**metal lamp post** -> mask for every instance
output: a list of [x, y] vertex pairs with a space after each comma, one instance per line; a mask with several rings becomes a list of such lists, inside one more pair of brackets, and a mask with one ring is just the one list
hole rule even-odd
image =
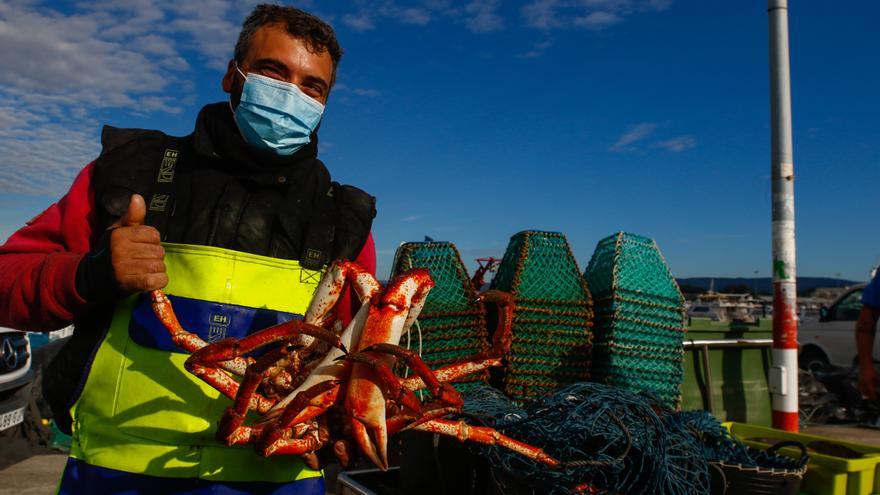
[[772, 172], [772, 211], [773, 299], [773, 334], [772, 365], [769, 378], [772, 395], [772, 419], [774, 427], [790, 431], [798, 431], [797, 303], [793, 157], [788, 28], [787, 0], [769, 0], [768, 6], [770, 38], [771, 122]]

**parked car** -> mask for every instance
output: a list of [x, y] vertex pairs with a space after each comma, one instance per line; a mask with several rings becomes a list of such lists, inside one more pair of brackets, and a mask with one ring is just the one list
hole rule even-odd
[[26, 407], [28, 402], [29, 383], [34, 379], [31, 350], [27, 334], [20, 331], [0, 327], [0, 432], [17, 425], [23, 421]]
[[[865, 283], [852, 287], [839, 296], [830, 306], [821, 308], [818, 319], [806, 319], [799, 322], [798, 339], [800, 345], [799, 366], [803, 369], [816, 369], [830, 364], [842, 367], [850, 367], [858, 363], [854, 329], [862, 307], [861, 299]], [[880, 356], [880, 337], [875, 342], [873, 355], [876, 362]]]

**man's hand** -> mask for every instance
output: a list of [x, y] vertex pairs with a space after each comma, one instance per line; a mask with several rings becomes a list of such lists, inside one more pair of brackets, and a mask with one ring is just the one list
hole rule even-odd
[[136, 194], [131, 197], [128, 209], [122, 217], [112, 225], [112, 231], [110, 237], [110, 249], [113, 272], [116, 282], [122, 290], [129, 293], [159, 289], [167, 286], [168, 278], [165, 272], [164, 253], [159, 232], [154, 227], [143, 225], [146, 213], [146, 205], [142, 196]]

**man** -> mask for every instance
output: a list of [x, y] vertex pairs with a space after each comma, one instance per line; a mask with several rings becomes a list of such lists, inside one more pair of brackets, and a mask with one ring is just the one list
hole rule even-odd
[[[59, 493], [325, 493], [321, 475], [294, 456], [259, 457], [251, 448], [229, 448], [213, 439], [218, 419], [230, 402], [183, 369], [187, 355], [173, 345], [153, 314], [143, 291], [165, 288], [184, 326], [209, 341], [237, 337], [303, 314], [323, 268], [334, 258], [356, 259], [374, 273], [376, 256], [369, 228], [375, 215], [374, 198], [355, 188], [334, 184], [317, 156], [317, 131], [342, 53], [331, 28], [319, 19], [297, 9], [260, 4], [245, 21], [221, 85], [231, 99], [201, 109], [193, 134], [178, 139], [156, 131], [104, 128], [102, 155], [79, 174], [67, 195], [13, 235], [0, 250], [0, 324], [30, 330], [49, 330], [75, 322], [76, 332], [47, 371], [43, 387], [61, 428], [72, 432], [73, 444]], [[352, 313], [350, 297], [344, 297], [336, 311], [343, 320]]]
[[856, 324], [855, 333], [859, 365], [859, 387], [862, 394], [873, 401], [878, 399], [877, 387], [878, 379], [873, 354], [877, 322], [880, 315], [880, 277], [876, 274], [864, 289], [862, 295], [862, 308]]

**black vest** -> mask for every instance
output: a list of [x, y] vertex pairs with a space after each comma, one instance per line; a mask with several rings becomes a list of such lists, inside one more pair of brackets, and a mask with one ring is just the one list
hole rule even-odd
[[[290, 157], [254, 156], [246, 147], [237, 132], [226, 103], [206, 106], [199, 115], [194, 133], [184, 137], [171, 137], [159, 131], [105, 127], [102, 134], [103, 151], [94, 166], [93, 183], [99, 232], [109, 226], [126, 212], [132, 193], [144, 196], [148, 208], [146, 223], [157, 228], [166, 242], [213, 246], [278, 258], [297, 260], [305, 267], [317, 269], [335, 259], [355, 259], [366, 242], [375, 213], [375, 198], [357, 188], [332, 182], [322, 162], [317, 159], [317, 137], [313, 135], [312, 143]], [[61, 430], [70, 433], [71, 421], [69, 410], [80, 394], [91, 363], [109, 325], [113, 308], [100, 308], [76, 322], [75, 333], [44, 371], [43, 392]]]
[[104, 149], [95, 164], [94, 187], [100, 225], [109, 225], [125, 212], [132, 194], [137, 193], [144, 197], [148, 208], [146, 223], [157, 228], [166, 242], [213, 246], [278, 258], [299, 260], [306, 268], [317, 268], [335, 259], [354, 259], [366, 241], [375, 213], [375, 198], [357, 188], [332, 182], [326, 169], [318, 158], [306, 156], [286, 166], [261, 170], [255, 170], [219, 156], [207, 156], [194, 147], [195, 135], [180, 138], [153, 131], [105, 127], [102, 138]]

